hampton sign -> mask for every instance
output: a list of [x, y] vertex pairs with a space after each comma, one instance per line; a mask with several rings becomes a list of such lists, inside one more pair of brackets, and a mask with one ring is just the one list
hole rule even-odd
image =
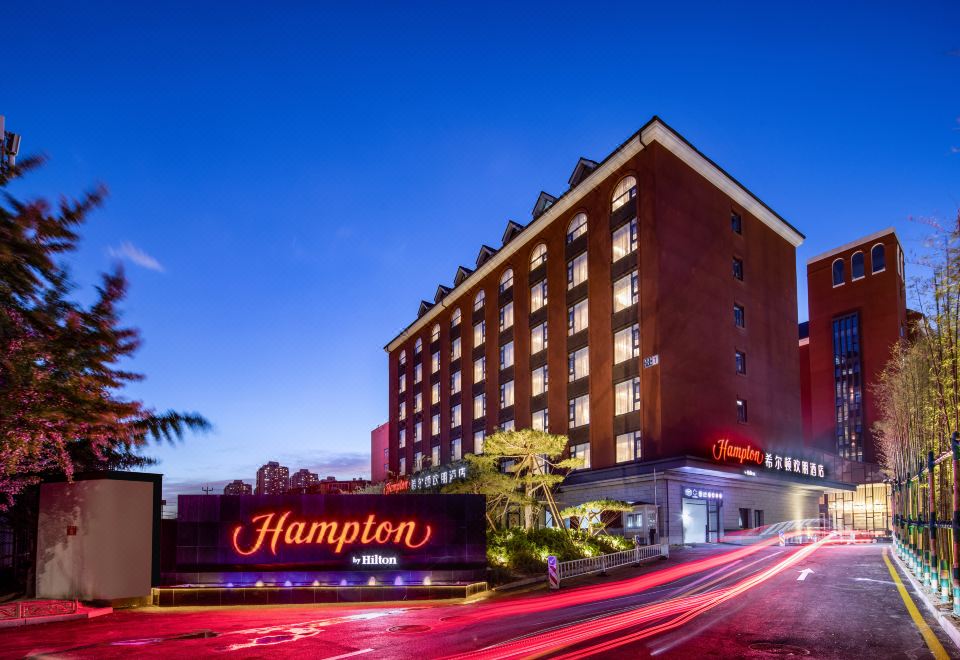
[[796, 475], [817, 478], [825, 478], [825, 468], [823, 464], [814, 462], [792, 455], [769, 452], [744, 442], [733, 442], [728, 439], [724, 438], [715, 442], [712, 448], [712, 458], [719, 463], [734, 463], [745, 466], [756, 466], [772, 472], [789, 473]]

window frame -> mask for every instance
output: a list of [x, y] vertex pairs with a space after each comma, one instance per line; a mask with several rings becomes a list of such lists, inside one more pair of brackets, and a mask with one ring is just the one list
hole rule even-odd
[[[588, 217], [586, 213], [581, 211], [573, 216], [567, 226], [565, 242], [569, 244], [573, 242], [580, 237], [587, 234], [588, 230]], [[577, 222], [578, 220], [582, 220], [582, 222]]]
[[530, 270], [532, 271], [541, 266], [546, 264], [548, 255], [546, 243], [540, 242], [535, 246], [531, 252], [530, 263]]
[[[635, 176], [631, 175], [626, 175], [620, 179], [614, 187], [611, 194], [610, 209], [610, 213], [614, 213], [628, 203], [637, 197], [637, 180]], [[626, 182], [632, 182], [632, 185], [625, 187]]]
[[[871, 274], [883, 273], [886, 269], [885, 245], [881, 242], [873, 245], [870, 250], [871, 252]], [[878, 247], [880, 249], [881, 259], [883, 261], [883, 265], [880, 269], [876, 268], [876, 259], [875, 255]]]
[[513, 287], [513, 281], [514, 277], [512, 268], [508, 267], [503, 272], [499, 280], [498, 289], [499, 293], [504, 293]]
[[[851, 255], [851, 282], [866, 278], [866, 266], [865, 255], [862, 250], [858, 250]], [[860, 261], [861, 274], [858, 276], [856, 275], [857, 257], [860, 257], [859, 261]]]
[[[833, 289], [842, 286], [846, 283], [846, 275], [845, 260], [842, 258], [836, 258], [831, 263], [831, 276]], [[837, 264], [840, 264], [840, 283], [837, 282]]]

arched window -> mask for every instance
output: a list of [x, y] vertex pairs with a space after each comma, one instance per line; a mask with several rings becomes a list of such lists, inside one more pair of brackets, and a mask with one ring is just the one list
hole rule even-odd
[[461, 313], [460, 308], [456, 308], [453, 313], [451, 319], [451, 328], [456, 328], [460, 324], [461, 320]]
[[865, 262], [864, 253], [859, 251], [853, 254], [851, 262], [852, 279], [854, 280], [865, 277]]
[[499, 292], [503, 293], [511, 288], [513, 284], [513, 273], [512, 269], [508, 268], [502, 275], [499, 282]]
[[842, 259], [838, 259], [833, 262], [832, 268], [833, 280], [833, 286], [838, 286], [844, 284], [845, 279], [844, 262]]
[[636, 197], [636, 179], [632, 176], [626, 176], [617, 185], [613, 192], [611, 206], [611, 212], [615, 211]]
[[578, 213], [571, 221], [568, 226], [566, 242], [570, 243], [587, 232], [587, 217], [585, 213]]
[[477, 294], [474, 301], [473, 308], [475, 312], [482, 309], [485, 303], [485, 292], [481, 289]]
[[439, 340], [440, 334], [440, 324], [435, 324], [432, 329], [431, 336], [431, 342], [435, 342]]
[[882, 272], [885, 268], [885, 249], [883, 244], [876, 244], [871, 251], [872, 273]]
[[416, 339], [414, 350], [414, 354], [420, 354], [422, 351], [422, 338], [417, 337], [419, 338]]
[[533, 250], [531, 254], [531, 262], [530, 269], [532, 270], [546, 263], [547, 259], [547, 248], [543, 243], [539, 243]]

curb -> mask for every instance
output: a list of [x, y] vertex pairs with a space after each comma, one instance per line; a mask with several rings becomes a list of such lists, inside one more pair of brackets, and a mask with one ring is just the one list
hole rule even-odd
[[941, 611], [927, 591], [916, 579], [912, 573], [899, 556], [892, 548], [890, 553], [900, 569], [902, 574], [907, 577], [916, 595], [918, 595], [927, 609], [956, 647], [960, 648], [960, 629], [950, 612]]
[[0, 621], [0, 629], [13, 628], [48, 623], [91, 619], [114, 612], [112, 607], [105, 607], [103, 608], [85, 608], [80, 611], [72, 613], [33, 617], [12, 619]]
[[521, 579], [492, 588], [491, 590], [495, 592], [507, 591], [540, 582], [546, 582], [546, 576], [535, 576], [532, 577]]

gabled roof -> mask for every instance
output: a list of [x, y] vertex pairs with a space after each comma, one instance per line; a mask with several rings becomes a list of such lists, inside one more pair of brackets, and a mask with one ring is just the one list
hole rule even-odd
[[568, 180], [568, 182], [571, 188], [575, 187], [599, 166], [597, 162], [587, 158], [581, 157]]
[[473, 270], [463, 266], [459, 266], [455, 275], [454, 282], [454, 288], [467, 278], [469, 275], [473, 273]]
[[509, 220], [502, 237], [502, 244], [505, 245], [523, 230], [524, 226], [512, 220]]
[[479, 253], [476, 259], [476, 267], [479, 268], [489, 259], [494, 256], [498, 251], [486, 245], [482, 245]]
[[434, 302], [437, 303], [453, 290], [449, 287], [443, 285], [439, 285], [435, 294]]
[[556, 197], [544, 191], [541, 191], [538, 197], [532, 212], [533, 219], [536, 219], [546, 211], [557, 199]]
[[422, 300], [419, 307], [417, 317], [420, 318], [430, 310], [436, 304], [425, 300]]

